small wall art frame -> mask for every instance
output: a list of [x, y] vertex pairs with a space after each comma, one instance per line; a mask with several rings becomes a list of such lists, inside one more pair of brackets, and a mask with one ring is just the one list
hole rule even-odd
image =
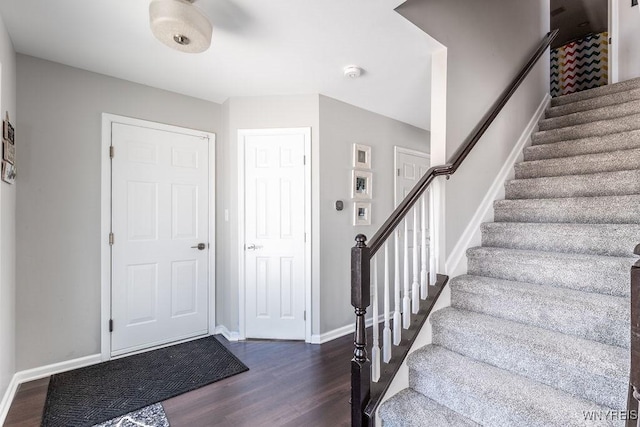
[[371, 170], [371, 147], [366, 145], [358, 144], [353, 143], [353, 167], [358, 169], [362, 169]]
[[371, 225], [371, 202], [354, 202], [353, 219], [353, 226], [360, 226]]
[[3, 181], [10, 184], [14, 184], [15, 182], [16, 174], [16, 170], [14, 165], [5, 161], [2, 162], [1, 173], [2, 181]]
[[7, 140], [3, 140], [3, 160], [9, 163], [14, 164], [15, 164], [15, 148], [14, 144], [12, 144]]
[[0, 173], [2, 181], [14, 185], [16, 176], [15, 157], [16, 156], [15, 149], [15, 131], [9, 120], [9, 115], [6, 111], [6, 116], [3, 122], [2, 137], [2, 150], [1, 169]]
[[15, 144], [15, 132], [14, 128], [9, 121], [8, 114], [6, 119], [3, 123], [3, 139], [8, 140], [11, 144]]
[[351, 197], [355, 199], [365, 199], [367, 200], [372, 198], [372, 173], [364, 171], [356, 170], [352, 171], [351, 193]]

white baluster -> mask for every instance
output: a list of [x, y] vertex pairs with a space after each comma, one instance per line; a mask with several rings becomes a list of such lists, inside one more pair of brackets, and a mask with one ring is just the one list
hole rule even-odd
[[372, 267], [373, 265], [372, 296], [373, 338], [372, 349], [372, 381], [377, 382], [380, 377], [380, 354], [379, 337], [378, 292], [378, 284], [377, 255], [373, 260]]
[[418, 220], [418, 210], [419, 206], [415, 205], [413, 209], [413, 271], [412, 269], [413, 279], [411, 295], [412, 301], [412, 313], [417, 314], [420, 306], [419, 287], [419, 262], [418, 231], [419, 227]]
[[395, 262], [394, 269], [394, 302], [393, 331], [393, 341], [394, 345], [399, 345], [401, 340], [401, 324], [400, 301], [400, 266], [399, 255], [400, 255], [398, 230], [394, 231], [394, 258]]
[[438, 236], [436, 227], [438, 226], [437, 221], [439, 204], [438, 197], [438, 193], [436, 190], [437, 183], [434, 182], [433, 188], [431, 190], [429, 222], [430, 241], [429, 284], [431, 285], [435, 285], [437, 278], [437, 269], [438, 261], [437, 257], [438, 247]]
[[404, 294], [403, 299], [403, 328], [408, 329], [410, 325], [411, 315], [410, 299], [409, 295], [410, 289], [409, 260], [409, 246], [408, 223], [408, 218], [405, 217], [404, 222], [404, 231], [403, 246], [404, 250], [403, 261]]
[[383, 340], [383, 361], [387, 364], [391, 358], [391, 343], [392, 341], [390, 325], [390, 285], [389, 256], [389, 245], [387, 240], [384, 247], [384, 317]]
[[420, 274], [421, 296], [422, 299], [426, 299], [428, 295], [428, 291], [427, 287], [428, 281], [427, 282], [428, 275], [427, 273], [428, 269], [427, 252], [428, 251], [427, 244], [427, 233], [426, 222], [427, 202], [429, 195], [429, 189], [421, 198], [421, 269]]

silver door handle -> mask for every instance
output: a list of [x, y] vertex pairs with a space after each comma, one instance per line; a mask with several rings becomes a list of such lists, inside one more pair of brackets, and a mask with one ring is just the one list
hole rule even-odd
[[204, 243], [200, 243], [196, 246], [191, 246], [191, 248], [195, 248], [202, 251], [203, 250], [206, 248], [206, 244]]
[[262, 247], [264, 246], [260, 245], [251, 244], [246, 247], [247, 250], [256, 250], [264, 248]]

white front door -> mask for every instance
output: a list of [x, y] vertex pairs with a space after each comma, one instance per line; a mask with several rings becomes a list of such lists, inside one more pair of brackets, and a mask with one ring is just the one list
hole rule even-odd
[[209, 143], [208, 138], [113, 122], [112, 127], [112, 230], [113, 234], [112, 257], [112, 317], [111, 352], [114, 356], [193, 337], [208, 334], [208, 305]]
[[406, 196], [430, 167], [430, 156], [426, 153], [395, 146], [395, 206], [397, 206]]
[[305, 339], [305, 217], [307, 213], [305, 207], [305, 145], [309, 130], [272, 131], [240, 131], [240, 143], [244, 145], [244, 243], [245, 286], [245, 334], [247, 338]]

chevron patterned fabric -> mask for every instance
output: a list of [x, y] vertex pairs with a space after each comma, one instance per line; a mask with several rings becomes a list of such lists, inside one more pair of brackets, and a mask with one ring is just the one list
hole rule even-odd
[[52, 376], [49, 384], [42, 423], [42, 427], [87, 427], [110, 420], [114, 418], [248, 370], [249, 369], [213, 336], [200, 339], [67, 372]]
[[554, 97], [606, 85], [608, 80], [608, 32], [588, 36], [580, 40], [572, 42], [551, 51], [551, 96]]

